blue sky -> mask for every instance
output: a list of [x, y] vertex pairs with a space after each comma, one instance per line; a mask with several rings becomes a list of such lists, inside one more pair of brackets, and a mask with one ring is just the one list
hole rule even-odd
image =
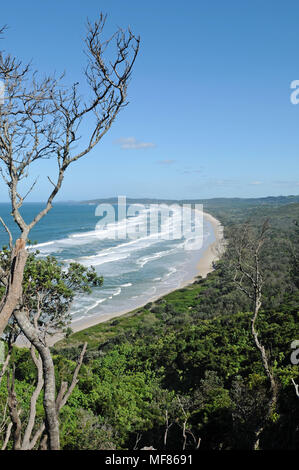
[[[142, 2], [134, 0], [123, 1], [119, 0], [46, 0], [42, 2], [17, 0], [1, 4], [1, 24], [7, 24], [9, 28], [0, 46], [26, 61], [30, 59], [41, 72], [66, 71], [68, 82], [81, 81], [85, 58], [83, 52], [86, 18], [96, 19], [100, 11], [108, 13], [107, 36], [118, 26], [130, 26], [141, 38], [141, 46], [129, 90], [130, 105], [122, 111], [113, 127], [94, 151], [68, 170], [64, 184], [57, 200], [87, 199], [112, 196], [176, 198], [238, 197], [299, 194], [298, 160], [299, 154], [299, 105], [292, 105], [290, 99], [290, 83], [299, 78], [299, 1], [257, 0], [188, 0], [184, 2], [173, 0]], [[31, 195], [31, 200], [43, 200], [50, 189], [45, 175], [52, 174], [49, 161], [34, 168], [31, 178], [40, 174], [36, 192]], [[8, 200], [6, 188], [1, 183], [0, 196], [2, 201]]]

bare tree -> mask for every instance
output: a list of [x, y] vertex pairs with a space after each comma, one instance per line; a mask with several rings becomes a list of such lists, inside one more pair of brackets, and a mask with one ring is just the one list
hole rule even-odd
[[[49, 449], [59, 449], [59, 426], [56, 407], [54, 367], [49, 348], [44, 342], [39, 330], [30, 320], [26, 309], [21, 309], [24, 271], [28, 255], [26, 245], [30, 231], [51, 209], [53, 200], [61, 188], [66, 171], [71, 164], [85, 156], [94, 148], [108, 131], [119, 112], [127, 103], [127, 89], [133, 66], [139, 50], [140, 39], [129, 30], [125, 32], [120, 29], [108, 40], [102, 39], [106, 17], [101, 14], [99, 20], [93, 23], [88, 22], [86, 42], [87, 64], [85, 71], [85, 77], [90, 90], [90, 97], [87, 102], [83, 101], [79, 92], [79, 84], [75, 83], [70, 89], [63, 87], [62, 78], [48, 77], [39, 80], [37, 72], [32, 71], [29, 64], [24, 65], [9, 54], [0, 53], [0, 78], [5, 84], [5, 103], [0, 106], [0, 171], [9, 191], [13, 219], [20, 231], [20, 236], [13, 246], [13, 239], [4, 221], [0, 220], [9, 237], [12, 255], [6, 270], [0, 269], [0, 278], [5, 290], [0, 306], [0, 337], [13, 313], [21, 330], [38, 352], [42, 362], [44, 386], [44, 403], [49, 444]], [[20, 188], [29, 176], [32, 164], [44, 159], [53, 159], [56, 163], [56, 178], [48, 177], [52, 187], [43, 209], [34, 216], [30, 222], [25, 221], [20, 211], [25, 199], [33, 190], [37, 181], [30, 183], [25, 193]], [[82, 141], [79, 133], [88, 117], [90, 134]], [[108, 56], [112, 45], [116, 45], [116, 55], [112, 61]], [[13, 397], [13, 381], [9, 390]], [[91, 117], [94, 126], [90, 127]]]
[[[90, 102], [83, 102], [79, 92], [79, 84], [75, 83], [70, 89], [64, 89], [61, 80], [51, 76], [38, 81], [37, 72], [32, 72], [29, 65], [24, 66], [13, 57], [0, 52], [0, 79], [5, 83], [5, 104], [0, 107], [0, 157], [2, 177], [8, 186], [14, 220], [20, 230], [20, 242], [16, 243], [8, 278], [6, 294], [3, 298], [0, 312], [0, 334], [2, 334], [9, 318], [16, 307], [22, 291], [22, 276], [26, 260], [25, 244], [30, 231], [51, 209], [53, 200], [60, 190], [66, 171], [71, 164], [88, 154], [98, 143], [108, 131], [119, 112], [127, 103], [127, 89], [133, 66], [138, 53], [140, 39], [129, 30], [127, 34], [120, 29], [108, 40], [101, 39], [106, 18], [103, 14], [96, 23], [88, 23], [88, 31], [86, 41], [88, 63], [85, 72], [85, 76], [91, 92]], [[57, 160], [57, 173], [55, 181], [49, 178], [52, 187], [45, 206], [29, 223], [25, 221], [20, 212], [22, 204], [37, 182], [32, 183], [25, 194], [20, 194], [19, 186], [22, 180], [28, 177], [30, 168], [34, 162], [49, 158]], [[93, 117], [93, 126], [87, 139], [82, 144], [79, 132], [88, 116]], [[116, 56], [113, 61], [105, 59], [108, 47], [115, 42], [117, 51]]]
[[169, 413], [167, 408], [165, 411], [165, 429], [163, 441], [164, 447], [168, 446], [167, 445], [168, 434], [170, 429], [174, 423], [169, 421]]
[[[44, 390], [43, 401], [45, 416], [45, 430], [49, 438], [43, 442], [51, 447], [59, 444], [59, 424], [57, 414], [55, 374], [54, 366], [49, 345], [49, 340], [53, 334], [60, 333], [69, 321], [69, 310], [76, 291], [81, 291], [87, 293], [91, 291], [91, 285], [99, 287], [102, 283], [102, 277], [98, 276], [93, 268], [86, 268], [76, 263], [71, 263], [67, 269], [53, 257], [42, 259], [37, 258], [35, 253], [30, 253], [27, 262], [24, 273], [23, 292], [22, 298], [19, 303], [19, 309], [15, 309], [13, 317], [17, 321], [20, 328], [16, 327], [10, 319], [8, 339], [8, 353], [3, 367], [2, 376], [7, 367], [10, 354], [13, 343], [10, 337], [15, 338], [21, 329], [31, 344], [31, 350], [32, 358], [38, 370], [39, 379], [37, 388], [31, 399], [31, 420], [34, 424], [33, 413], [35, 409], [36, 401], [43, 386]], [[9, 250], [2, 250], [0, 258], [0, 266], [3, 270], [9, 263]], [[39, 362], [35, 361], [32, 348], [37, 350], [39, 355]], [[25, 433], [23, 446], [30, 445]]]
[[200, 448], [201, 438], [196, 438], [192, 431], [188, 426], [188, 422], [190, 418], [190, 414], [189, 410], [192, 406], [189, 400], [189, 398], [185, 397], [181, 397], [177, 396], [176, 398], [178, 403], [181, 414], [180, 418], [178, 420], [178, 425], [182, 428], [183, 443], [182, 450], [184, 451], [186, 448], [188, 437], [191, 437], [194, 449]]
[[[0, 429], [3, 433], [6, 427], [5, 437], [2, 450], [5, 450], [12, 434], [13, 446], [13, 450], [31, 450], [39, 444], [40, 448], [43, 450], [47, 448], [48, 434], [46, 431], [47, 425], [44, 421], [36, 428], [36, 411], [37, 401], [43, 386], [43, 372], [42, 361], [40, 355], [36, 356], [35, 348], [31, 345], [31, 356], [37, 369], [37, 380], [35, 388], [30, 401], [30, 409], [28, 419], [22, 418], [22, 411], [19, 406], [15, 388], [15, 368], [12, 364], [12, 372], [7, 372], [7, 387], [8, 393], [7, 406], [5, 410], [4, 415]], [[70, 385], [66, 382], [62, 382], [55, 401], [55, 408], [58, 415], [67, 402], [76, 385], [78, 380], [78, 376], [86, 350], [87, 344], [86, 342], [83, 347], [75, 368]], [[7, 419], [7, 409], [8, 407], [10, 420]], [[23, 431], [24, 423], [26, 425]]]
[[[278, 394], [278, 387], [270, 362], [268, 355], [264, 346], [260, 341], [256, 325], [258, 315], [262, 306], [262, 291], [264, 283], [264, 278], [261, 260], [262, 250], [263, 246], [267, 240], [269, 229], [269, 223], [267, 220], [260, 230], [255, 230], [247, 223], [239, 230], [236, 229], [233, 235], [231, 246], [228, 252], [230, 256], [231, 263], [235, 272], [234, 277], [234, 281], [238, 288], [251, 300], [253, 307], [253, 316], [251, 320], [251, 330], [255, 345], [259, 352], [264, 370], [269, 381], [270, 387], [270, 398], [268, 403], [265, 421], [269, 418], [274, 411], [277, 404]], [[264, 423], [262, 423], [255, 432], [255, 436], [254, 449], [258, 449], [260, 436], [264, 428]]]
[[13, 347], [19, 335], [19, 330], [14, 323], [8, 328], [7, 329], [7, 333], [5, 336], [5, 341], [7, 345], [7, 353], [2, 365], [2, 369], [0, 371], [0, 385], [4, 376], [9, 365], [12, 353]]

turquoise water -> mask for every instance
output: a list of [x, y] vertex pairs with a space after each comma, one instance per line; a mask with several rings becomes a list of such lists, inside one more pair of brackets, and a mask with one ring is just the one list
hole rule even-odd
[[[71, 313], [74, 321], [102, 314], [109, 314], [135, 308], [158, 296], [177, 288], [184, 282], [189, 280], [197, 274], [196, 267], [202, 253], [215, 239], [211, 224], [204, 219], [203, 224], [203, 242], [201, 247], [200, 235], [195, 236], [192, 230], [180, 239], [168, 239], [158, 238], [157, 233], [144, 233], [138, 238], [115, 239], [110, 237], [125, 224], [126, 219], [130, 227], [138, 223], [139, 228], [145, 228], [147, 211], [142, 211], [128, 219], [119, 218], [115, 223], [103, 224], [104, 218], [95, 215], [97, 205], [79, 204], [67, 204], [57, 203], [45, 218], [40, 221], [30, 234], [30, 240], [37, 241], [41, 256], [53, 255], [66, 264], [75, 260], [86, 266], [93, 265], [98, 273], [104, 276], [103, 287], [94, 289], [91, 295], [77, 295], [72, 306]], [[33, 203], [24, 205], [21, 213], [28, 223], [44, 205]], [[0, 214], [12, 231], [15, 238], [19, 235], [11, 220], [9, 204], [0, 204]], [[0, 245], [8, 244], [5, 230], [0, 228]], [[160, 235], [167, 232], [168, 226], [160, 220], [158, 226]], [[174, 212], [174, 217], [181, 214]]]

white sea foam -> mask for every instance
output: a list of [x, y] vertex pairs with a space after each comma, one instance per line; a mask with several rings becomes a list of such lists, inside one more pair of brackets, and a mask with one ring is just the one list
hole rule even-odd
[[87, 257], [82, 257], [77, 260], [79, 263], [85, 266], [98, 266], [107, 263], [116, 262], [125, 259], [129, 257], [129, 254], [117, 254], [111, 253], [111, 255], [98, 253], [100, 254]]
[[113, 293], [113, 296], [117, 296], [121, 293], [122, 289], [120, 287], [115, 291], [117, 292]]
[[49, 241], [47, 242], [36, 244], [29, 248], [32, 249], [39, 248], [47, 246], [52, 245], [56, 242], [53, 241]]
[[108, 299], [106, 298], [101, 298], [103, 299], [99, 299], [92, 304], [85, 312], [85, 313], [89, 313], [88, 312], [96, 307], [98, 307], [96, 306], [106, 301]]
[[163, 280], [168, 278], [177, 272], [177, 268], [173, 267], [171, 267], [168, 271], [168, 272], [163, 278]]
[[[181, 219], [181, 209], [178, 207], [173, 209], [173, 216], [165, 219], [159, 228], [157, 225], [155, 233], [147, 234], [146, 228], [148, 217], [148, 209], [141, 211], [138, 215], [109, 224], [103, 229], [99, 230], [96, 225], [95, 230], [70, 234], [67, 238], [59, 239], [35, 245], [35, 248], [40, 249], [42, 253], [58, 252], [66, 248], [74, 247], [87, 244], [93, 244], [98, 241], [111, 238], [115, 239], [115, 234], [122, 233], [126, 227], [129, 233], [133, 234], [133, 228], [137, 226], [141, 229], [136, 239], [130, 240], [126, 242], [120, 243], [115, 247], [108, 248], [102, 253], [98, 252], [96, 256], [103, 256], [106, 252], [118, 250], [123, 251], [144, 249], [154, 243], [158, 243], [166, 239], [168, 234], [171, 233], [172, 227]], [[194, 234], [191, 229], [189, 233], [184, 234], [186, 239], [194, 238]], [[160, 207], [157, 204], [156, 208], [158, 212]], [[187, 247], [191, 247], [191, 242], [189, 242]], [[200, 238], [198, 236], [198, 244]]]
[[147, 256], [142, 257], [137, 260], [136, 262], [141, 268], [146, 264], [149, 262], [171, 254], [178, 250], [174, 249], [170, 249], [172, 250], [167, 250], [163, 251]]
[[[113, 281], [111, 286], [104, 284], [102, 288], [96, 290], [89, 296], [81, 294], [75, 297], [71, 313], [73, 317], [85, 318], [99, 312], [106, 313], [115, 312], [116, 305], [121, 311], [129, 305], [134, 307], [139, 302], [146, 302], [156, 294], [158, 285], [158, 291], [165, 286], [169, 289], [178, 286], [182, 273], [187, 274], [179, 267], [182, 262], [182, 255], [185, 259], [184, 251], [186, 248], [186, 263], [190, 257], [187, 248], [201, 249], [201, 238], [191, 230], [184, 234], [184, 239], [168, 240], [166, 236], [171, 230], [171, 228], [181, 216], [180, 209], [175, 209], [172, 220], [163, 220], [156, 233], [147, 234], [141, 230], [141, 238], [116, 240], [111, 247], [104, 240], [109, 235], [113, 235], [115, 231], [121, 232], [125, 227], [125, 223], [131, 230], [137, 223], [143, 230], [146, 224], [148, 214], [147, 209], [134, 217], [111, 224], [107, 224], [106, 228], [74, 233], [64, 238], [38, 244], [34, 248], [39, 248], [42, 257], [54, 252], [61, 253], [60, 257], [65, 263], [78, 262], [87, 267], [93, 265], [109, 284], [110, 277]], [[211, 234], [205, 230], [203, 237], [205, 241]], [[147, 270], [141, 269], [150, 262]], [[132, 273], [128, 279], [124, 276], [128, 273]], [[151, 275], [151, 269], [153, 265], [153, 270]]]

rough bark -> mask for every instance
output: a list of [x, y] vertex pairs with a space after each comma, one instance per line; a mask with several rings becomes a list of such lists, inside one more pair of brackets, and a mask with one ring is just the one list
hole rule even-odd
[[30, 404], [30, 412], [27, 426], [24, 434], [23, 441], [21, 446], [21, 450], [28, 450], [30, 447], [30, 440], [32, 432], [34, 427], [36, 415], [36, 408], [37, 400], [43, 387], [44, 383], [43, 376], [42, 361], [40, 357], [36, 357], [34, 348], [32, 345], [31, 350], [31, 355], [37, 369], [38, 378], [36, 387], [31, 397]]
[[[81, 353], [78, 359], [76, 367], [74, 371], [71, 383], [69, 386], [66, 382], [62, 382], [59, 392], [56, 398], [56, 409], [58, 414], [67, 401], [74, 389], [78, 381], [78, 376], [83, 360], [87, 347], [87, 343], [84, 343]], [[43, 423], [36, 432], [31, 441], [28, 448], [32, 450], [41, 438], [39, 448], [41, 450], [46, 450], [48, 437], [45, 431], [45, 424]]]
[[55, 396], [56, 394], [54, 366], [49, 347], [47, 346], [39, 336], [39, 331], [34, 328], [27, 317], [26, 313], [23, 311], [16, 311], [14, 314], [18, 324], [31, 344], [35, 347], [40, 355], [42, 362], [44, 382], [44, 397], [43, 402], [45, 413], [45, 426], [48, 437], [49, 447], [50, 450], [60, 450], [59, 427], [59, 423], [57, 413]]
[[15, 372], [13, 367], [11, 381], [10, 379], [10, 375], [8, 372], [7, 377], [8, 403], [9, 410], [12, 424], [13, 436], [13, 450], [21, 450], [21, 437], [22, 423], [20, 417], [20, 410], [18, 410], [18, 403], [16, 395], [14, 386], [15, 376]]
[[25, 248], [17, 250], [17, 243], [13, 251], [11, 266], [5, 295], [1, 303], [0, 308], [0, 337], [1, 337], [7, 324], [9, 319], [16, 308], [19, 302], [22, 295], [22, 285], [24, 270], [28, 254]]
[[8, 352], [4, 362], [2, 365], [2, 370], [0, 372], [0, 384], [8, 367], [12, 353], [12, 349], [13, 345], [11, 344], [9, 344]]

